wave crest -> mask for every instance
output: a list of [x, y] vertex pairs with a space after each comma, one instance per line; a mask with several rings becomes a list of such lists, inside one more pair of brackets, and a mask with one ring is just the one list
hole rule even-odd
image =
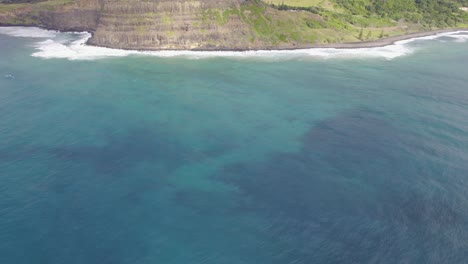
[[57, 31], [46, 30], [34, 27], [0, 27], [0, 34], [3, 34], [12, 36], [17, 37], [38, 38], [52, 38], [56, 37], [59, 32]]

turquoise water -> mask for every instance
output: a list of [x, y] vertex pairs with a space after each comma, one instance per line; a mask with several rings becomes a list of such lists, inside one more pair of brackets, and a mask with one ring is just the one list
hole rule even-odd
[[351, 58], [287, 57], [252, 58], [220, 57], [205, 58], [133, 56], [92, 60], [45, 59], [31, 56], [38, 39], [0, 36], [0, 263], [89, 264], [97, 263], [128, 264], [158, 263], [171, 264], [208, 263], [260, 264], [363, 263], [468, 263], [468, 44], [445, 37], [405, 44], [413, 52], [393, 59], [355, 56]]

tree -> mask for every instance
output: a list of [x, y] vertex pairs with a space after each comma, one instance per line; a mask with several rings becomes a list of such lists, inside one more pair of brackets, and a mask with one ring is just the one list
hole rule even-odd
[[363, 31], [362, 27], [359, 33], [358, 38], [358, 39], [363, 40]]

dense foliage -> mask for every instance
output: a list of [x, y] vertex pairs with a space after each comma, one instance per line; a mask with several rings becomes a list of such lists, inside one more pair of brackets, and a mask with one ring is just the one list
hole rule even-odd
[[383, 17], [388, 17], [397, 20], [403, 20], [415, 23], [419, 23], [428, 26], [435, 26], [439, 27], [454, 26], [466, 19], [466, 12], [459, 9], [467, 0], [456, 1], [446, 0], [337, 0], [335, 1], [353, 14], [356, 15], [370, 16], [374, 14]]
[[364, 21], [358, 18], [366, 18], [389, 19], [396, 21], [403, 21], [420, 25], [426, 27], [446, 27], [457, 26], [458, 23], [468, 22], [468, 12], [460, 10], [461, 6], [468, 6], [468, 0], [334, 0], [335, 4], [343, 9], [345, 12], [332, 12], [316, 7], [294, 7], [283, 4], [275, 6], [279, 10], [303, 10], [319, 14], [333, 17], [338, 20], [347, 21], [355, 25], [366, 26]]

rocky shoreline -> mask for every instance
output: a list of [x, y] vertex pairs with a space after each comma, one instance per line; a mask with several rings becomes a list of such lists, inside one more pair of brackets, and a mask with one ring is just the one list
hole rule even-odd
[[[255, 51], [293, 50], [329, 48], [338, 49], [351, 49], [372, 48], [383, 47], [394, 44], [399, 41], [436, 35], [440, 34], [460, 31], [464, 31], [468, 32], [468, 28], [450, 28], [448, 29], [442, 29], [410, 33], [406, 34], [393, 36], [371, 41], [340, 43], [334, 43], [318, 45], [293, 45], [289, 46], [285, 45], [281, 46], [269, 46], [258, 48], [249, 49], [237, 48], [222, 48], [218, 47], [208, 48], [180, 49], [165, 49], [157, 48], [139, 49], [125, 48], [108, 45], [98, 45], [91, 42], [92, 37], [87, 40], [85, 44], [91, 46], [132, 51], [211, 51], [232, 51], [236, 52]], [[31, 25], [13, 25], [15, 26], [0, 23], [0, 27], [35, 27], [47, 30], [62, 32], [87, 32], [92, 35], [94, 33], [81, 29], [63, 30], [52, 27], [37, 26]]]
[[160, 49], [156, 48], [152, 49], [130, 49], [91, 44], [88, 39], [87, 45], [116, 49], [145, 51], [165, 51], [169, 50], [178, 51], [233, 51], [244, 52], [242, 51], [279, 50], [290, 50], [313, 49], [325, 48], [344, 49], [349, 49], [372, 48], [383, 47], [394, 44], [396, 42], [416, 38], [431, 36], [439, 34], [461, 31], [468, 31], [468, 28], [452, 28], [448, 29], [442, 29], [410, 33], [406, 34], [393, 36], [371, 41], [354, 42], [344, 43], [334, 43], [318, 45], [311, 45], [277, 46], [251, 49], [245, 49], [237, 48], [235, 49], [215, 47], [211, 48], [179, 49]]
[[410, 39], [430, 36], [445, 33], [460, 31], [468, 31], [468, 28], [451, 28], [449, 29], [443, 29], [426, 31], [410, 33], [402, 35], [398, 35], [390, 37], [380, 39], [372, 41], [368, 41], [347, 43], [337, 43], [324, 45], [319, 47], [334, 48], [340, 49], [361, 48], [369, 48], [382, 47], [394, 44], [396, 42]]

